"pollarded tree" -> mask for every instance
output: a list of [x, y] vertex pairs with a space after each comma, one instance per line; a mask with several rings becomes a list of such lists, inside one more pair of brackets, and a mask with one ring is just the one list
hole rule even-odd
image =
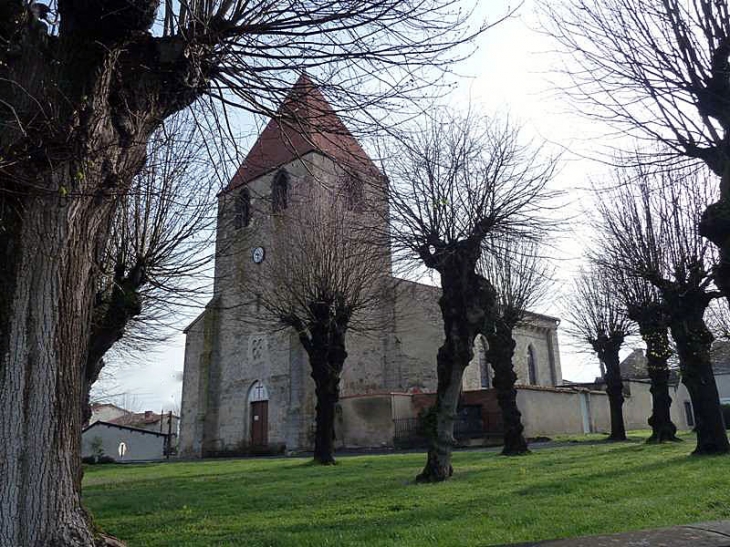
[[[669, 359], [673, 353], [669, 338], [670, 316], [662, 299], [660, 291], [645, 279], [634, 275], [627, 275], [625, 271], [625, 261], [610, 265], [610, 274], [624, 303], [629, 318], [637, 324], [639, 332], [646, 346], [647, 370], [651, 384], [650, 390], [652, 395], [652, 413], [647, 422], [652, 429], [652, 435], [647, 439], [647, 443], [661, 443], [667, 441], [677, 441], [676, 426], [672, 421], [670, 412], [672, 400], [669, 391], [669, 380], [670, 376]], [[607, 255], [616, 259], [615, 255], [605, 254]], [[601, 260], [601, 265], [607, 265]]]
[[503, 455], [518, 455], [528, 453], [528, 446], [523, 434], [524, 428], [521, 421], [521, 414], [517, 406], [515, 383], [517, 379], [513, 363], [515, 344], [513, 332], [517, 325], [527, 320], [527, 310], [535, 305], [545, 296], [550, 284], [551, 272], [540, 252], [538, 244], [534, 240], [519, 241], [495, 241], [484, 250], [478, 266], [480, 272], [495, 288], [495, 303], [493, 317], [487, 322], [487, 329], [484, 333], [489, 345], [488, 360], [494, 372], [493, 384], [496, 389], [505, 429]]
[[208, 248], [212, 241], [215, 218], [211, 213], [219, 183], [211, 170], [209, 157], [203, 150], [201, 134], [189, 116], [179, 114], [169, 119], [151, 136], [145, 166], [134, 178], [129, 192], [117, 197], [119, 204], [112, 222], [108, 244], [98, 264], [102, 274], [93, 307], [91, 333], [84, 371], [85, 391], [84, 422], [90, 418], [89, 395], [104, 365], [105, 357], [110, 350], [127, 354], [142, 351], [151, 343], [162, 341], [169, 335], [177, 313], [186, 306], [193, 305], [203, 294], [202, 286], [213, 257]]
[[604, 275], [601, 269], [594, 266], [589, 269], [582, 270], [574, 282], [571, 293], [566, 303], [566, 316], [570, 325], [569, 331], [573, 337], [589, 345], [598, 357], [604, 377], [610, 408], [611, 432], [608, 440], [618, 441], [627, 440], [623, 416], [623, 384], [620, 367], [620, 350], [626, 338], [634, 333], [634, 325], [628, 316], [616, 286], [609, 277]]
[[365, 333], [384, 328], [389, 319], [383, 311], [388, 298], [393, 298], [389, 290], [390, 266], [389, 247], [376, 240], [371, 229], [364, 220], [368, 214], [351, 211], [344, 198], [329, 194], [327, 190], [313, 189], [316, 197], [289, 204], [285, 221], [288, 225], [286, 240], [276, 242], [273, 256], [263, 262], [259, 275], [249, 277], [250, 291], [258, 294], [259, 302], [271, 322], [294, 329], [308, 356], [316, 395], [316, 422], [314, 460], [322, 465], [334, 464], [334, 436], [335, 410], [339, 397], [339, 381], [347, 356], [347, 333]]
[[660, 155], [652, 153], [641, 159], [645, 163], [676, 163], [677, 156], [702, 161], [721, 179], [719, 201], [707, 205], [701, 220], [701, 233], [720, 249], [720, 259], [715, 272], [715, 282], [730, 298], [730, 78], [730, 13], [727, 2], [710, 0], [570, 0], [544, 8], [552, 22], [549, 31], [562, 45], [568, 60], [563, 66], [571, 82], [567, 91], [587, 115], [615, 125], [654, 145], [662, 143], [666, 152]]
[[712, 300], [722, 295], [713, 288], [712, 265], [714, 257], [712, 246], [699, 234], [698, 220], [703, 210], [716, 193], [710, 190], [709, 174], [704, 172], [657, 172], [645, 167], [638, 167], [633, 172], [617, 172], [618, 190], [602, 198], [605, 204], [601, 209], [603, 237], [609, 240], [606, 259], [611, 264], [621, 264], [625, 274], [644, 278], [659, 290], [679, 357], [682, 379], [691, 397], [696, 420], [697, 444], [694, 454], [726, 453], [730, 451], [712, 366], [710, 353], [713, 337], [704, 320], [706, 310]]
[[[93, 305], [101, 275], [94, 262], [106, 249], [118, 195], [127, 193], [135, 175], [144, 164], [149, 136], [167, 118], [201, 98], [269, 115], [293, 80], [292, 67], [318, 74], [332, 91], [354, 90], [341, 96], [344, 109], [387, 103], [419, 90], [418, 79], [405, 78], [403, 72], [446, 65], [461, 55], [453, 47], [474, 37], [466, 22], [469, 13], [457, 10], [452, 0], [355, 0], [347, 2], [242, 0], [181, 1], [137, 0], [52, 0], [48, 3], [25, 0], [4, 0], [0, 5], [0, 211], [3, 229], [0, 233], [0, 432], [3, 449], [0, 466], [0, 544], [29, 546], [54, 545], [91, 546], [95, 539], [80, 497], [81, 466], [79, 457], [84, 381]], [[367, 75], [374, 75], [377, 85], [367, 86]]]
[[442, 294], [439, 300], [445, 338], [437, 356], [436, 431], [431, 436], [426, 464], [417, 481], [442, 481], [452, 475], [451, 453], [454, 442], [453, 430], [464, 370], [472, 359], [475, 336], [490, 328], [497, 298], [494, 286], [477, 271], [485, 238], [504, 238], [542, 233], [546, 225], [538, 219], [551, 196], [547, 186], [555, 171], [555, 159], [543, 157], [539, 149], [520, 143], [518, 132], [506, 122], [438, 113], [423, 128], [408, 135], [386, 168], [390, 183], [389, 194], [391, 233], [396, 258], [406, 260], [420, 259], [420, 263], [439, 274]]

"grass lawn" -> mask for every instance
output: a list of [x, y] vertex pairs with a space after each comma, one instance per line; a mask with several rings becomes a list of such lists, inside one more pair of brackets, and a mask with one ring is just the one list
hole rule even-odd
[[526, 457], [504, 458], [493, 452], [475, 451], [459, 452], [454, 455], [455, 476], [449, 482], [433, 485], [415, 485], [412, 480], [424, 461], [423, 454], [341, 457], [336, 467], [320, 468], [301, 458], [218, 460], [188, 463], [95, 466], [87, 468], [84, 483], [84, 499], [100, 526], [109, 533], [127, 541], [130, 546], [371, 546], [475, 546], [592, 534], [730, 518], [730, 457], [689, 457], [695, 442], [654, 446], [644, 445], [636, 434], [631, 442], [611, 444], [577, 444], [568, 447], [538, 450]]

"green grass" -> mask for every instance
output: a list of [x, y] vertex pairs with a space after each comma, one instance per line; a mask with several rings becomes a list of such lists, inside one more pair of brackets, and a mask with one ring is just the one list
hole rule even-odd
[[129, 546], [338, 546], [476, 546], [592, 534], [730, 518], [730, 457], [690, 457], [694, 442], [656, 446], [645, 446], [639, 439], [628, 443], [578, 444], [565, 448], [542, 449], [524, 457], [504, 458], [493, 452], [473, 451], [454, 454], [455, 475], [449, 482], [433, 485], [415, 485], [412, 480], [424, 461], [423, 454], [341, 457], [337, 466], [320, 468], [301, 458], [226, 460], [166, 464], [93, 466], [86, 469], [84, 499], [104, 531], [128, 541]]

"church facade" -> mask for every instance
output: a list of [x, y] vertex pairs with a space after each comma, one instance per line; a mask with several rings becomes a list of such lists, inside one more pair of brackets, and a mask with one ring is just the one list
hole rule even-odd
[[[265, 318], [255, 288], [272, 281], [262, 274], [264, 261], [274, 261], [287, 244], [288, 230], [297, 229], [286, 221], [286, 211], [331, 192], [346, 192], [351, 199], [364, 200], [387, 213], [382, 176], [316, 88], [302, 77], [281, 107], [318, 120], [312, 127], [292, 126], [274, 117], [251, 150], [227, 189], [219, 195], [214, 294], [203, 313], [186, 329], [186, 338], [179, 453], [184, 457], [280, 450], [306, 450], [312, 447], [316, 396], [306, 353], [293, 330], [273, 327]], [[340, 406], [339, 426], [357, 430], [358, 447], [389, 445], [388, 421], [416, 416], [410, 397], [436, 391], [436, 355], [444, 337], [438, 302], [440, 288], [392, 278], [389, 259], [383, 263], [383, 276], [394, 289], [380, 311], [388, 319], [381, 328], [365, 333], [347, 333], [347, 356], [340, 385], [342, 400], [351, 402]], [[557, 333], [558, 319], [530, 313], [516, 333], [515, 367], [519, 384], [549, 388], [562, 384]], [[476, 339], [474, 357], [463, 377], [464, 392], [490, 389], [491, 376], [484, 339]]]

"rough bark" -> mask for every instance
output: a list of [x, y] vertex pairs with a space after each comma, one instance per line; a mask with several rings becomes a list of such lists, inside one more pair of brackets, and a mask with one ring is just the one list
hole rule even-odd
[[441, 252], [444, 254], [434, 260], [429, 253], [427, 264], [433, 264], [441, 275], [442, 293], [439, 302], [444, 326], [445, 340], [438, 353], [437, 360], [437, 370], [436, 433], [429, 436], [429, 442], [426, 466], [416, 478], [416, 482], [439, 482], [448, 479], [453, 473], [451, 454], [455, 442], [453, 432], [455, 419], [464, 371], [473, 357], [473, 345], [476, 335], [485, 330], [485, 323], [491, 319], [495, 301], [494, 289], [484, 278], [475, 273], [476, 262], [479, 257], [479, 247], [472, 241], [467, 241]]
[[623, 414], [623, 405], [624, 401], [619, 352], [625, 336], [621, 333], [614, 333], [609, 336], [601, 335], [591, 343], [600, 360], [605, 367], [606, 373], [604, 377], [606, 384], [606, 391], [609, 400], [611, 429], [609, 440], [614, 441], [621, 441], [626, 440], [626, 435]]
[[[66, 207], [40, 199], [24, 200], [19, 221], [21, 233], [16, 237], [17, 267], [13, 281], [13, 300], [2, 312], [8, 329], [3, 331], [0, 364], [0, 403], [4, 409], [0, 417], [0, 437], [14, 440], [5, 444], [0, 462], [0, 473], [4, 478], [0, 487], [0, 544], [30, 546], [85, 546], [94, 544], [93, 532], [80, 500], [81, 465], [80, 453], [82, 369], [78, 364], [84, 361], [93, 292], [93, 258], [98, 240], [88, 234], [103, 234], [109, 207], [95, 207], [90, 210], [81, 203], [73, 203]], [[68, 176], [71, 165], [53, 176]]]
[[647, 368], [651, 383], [650, 389], [652, 396], [652, 414], [648, 420], [648, 423], [652, 429], [652, 434], [646, 443], [660, 443], [670, 441], [678, 441], [676, 425], [672, 422], [670, 412], [672, 400], [669, 391], [669, 379], [670, 373], [668, 365], [668, 359], [671, 354], [669, 347], [668, 329], [665, 325], [655, 326], [650, 324], [642, 327], [640, 323], [641, 335], [647, 346]]
[[719, 251], [719, 261], [716, 265], [713, 276], [716, 284], [721, 290], [730, 304], [730, 162], [728, 158], [727, 138], [725, 139], [724, 146], [717, 149], [716, 157], [720, 159], [713, 163], [707, 162], [715, 173], [720, 176], [720, 199], [706, 208], [699, 225], [700, 234], [716, 245]]
[[309, 358], [312, 377], [315, 383], [316, 403], [314, 461], [324, 465], [332, 465], [336, 463], [334, 442], [335, 438], [335, 419], [336, 405], [339, 399], [339, 384], [346, 357], [346, 335], [350, 319], [350, 310], [334, 302], [325, 301], [315, 302], [309, 304], [310, 319], [306, 324], [297, 316], [280, 317], [282, 322], [294, 328]]
[[512, 336], [513, 327], [503, 321], [497, 321], [495, 330], [487, 335], [489, 346], [489, 360], [494, 372], [494, 379], [493, 384], [497, 392], [498, 403], [502, 412], [504, 427], [504, 445], [502, 455], [522, 455], [530, 452], [523, 434], [524, 429], [521, 419], [521, 414], [517, 406], [517, 392], [514, 385], [518, 377], [514, 371], [513, 360], [515, 342]]
[[713, 336], [705, 324], [703, 317], [706, 304], [695, 305], [696, 299], [682, 298], [676, 314], [672, 319], [671, 332], [676, 344], [679, 357], [682, 380], [690, 395], [695, 418], [695, 429], [697, 437], [697, 444], [693, 454], [697, 455], [730, 453], [730, 449], [718, 392], [713, 372], [710, 353]]
[[315, 362], [310, 359], [312, 371], [311, 375], [315, 382], [316, 404], [316, 424], [314, 454], [314, 461], [323, 465], [332, 465], [336, 463], [334, 455], [335, 449], [334, 445], [335, 435], [335, 417], [336, 405], [339, 399], [339, 385], [342, 368], [347, 354], [344, 349], [335, 351], [336, 355], [332, 355], [332, 351], [327, 352], [327, 348], [318, 348], [319, 360]]
[[[107, 236], [107, 228], [115, 206], [113, 195], [125, 191], [144, 162], [147, 138], [161, 120], [196, 97], [196, 75], [186, 82], [186, 58], [172, 40], [158, 41], [139, 28], [129, 29], [118, 21], [114, 41], [95, 33], [92, 13], [76, 13], [72, 2], [61, 3], [64, 34], [49, 37], [44, 24], [34, 19], [22, 2], [10, 0], [1, 7], [0, 38], [6, 46], [0, 52], [0, 200], [2, 257], [6, 259], [0, 266], [0, 408], [0, 435], [6, 440], [0, 458], [0, 544], [25, 547], [88, 546], [98, 542], [80, 499], [81, 474], [80, 449], [84, 379], [89, 347], [89, 328], [98, 273], [96, 262]], [[4, 25], [11, 20], [11, 31]]]
[[623, 413], [623, 405], [624, 401], [623, 390], [623, 384], [620, 367], [620, 361], [618, 350], [604, 352], [602, 359], [606, 367], [606, 390], [609, 400], [611, 423], [611, 433], [608, 440], [617, 441], [621, 441], [626, 440], [626, 434]]

